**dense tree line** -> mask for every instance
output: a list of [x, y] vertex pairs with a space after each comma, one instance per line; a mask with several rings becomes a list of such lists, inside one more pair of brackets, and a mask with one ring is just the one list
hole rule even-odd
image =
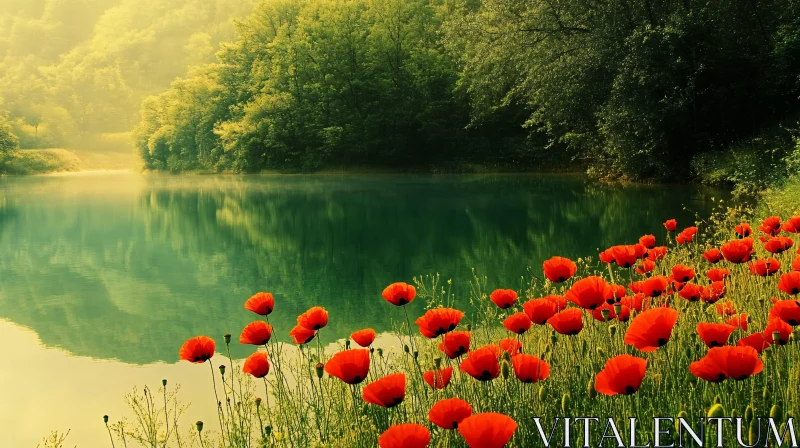
[[265, 169], [312, 169], [328, 165], [379, 164], [406, 166], [468, 160], [511, 162], [540, 161], [545, 154], [567, 156], [575, 166], [587, 164], [598, 174], [645, 178], [683, 175], [696, 153], [723, 149], [797, 113], [800, 64], [800, 3], [793, 0], [653, 0], [609, 2], [594, 0], [264, 0], [237, 28], [237, 40], [221, 47], [217, 63], [197, 68], [192, 75], [174, 82], [171, 90], [144, 102], [135, 141], [149, 168], [175, 170], [198, 169], [254, 171]]

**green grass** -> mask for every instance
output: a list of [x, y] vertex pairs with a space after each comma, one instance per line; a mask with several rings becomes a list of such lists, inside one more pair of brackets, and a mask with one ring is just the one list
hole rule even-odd
[[136, 170], [141, 166], [141, 162], [133, 152], [77, 150], [55, 148], [53, 149], [30, 149], [16, 150], [10, 154], [7, 173], [13, 175], [27, 175], [99, 170]]

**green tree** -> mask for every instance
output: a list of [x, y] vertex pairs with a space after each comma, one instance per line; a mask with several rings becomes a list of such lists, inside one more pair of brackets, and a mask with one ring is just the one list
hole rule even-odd
[[18, 147], [18, 139], [13, 133], [10, 125], [4, 117], [0, 116], [0, 173], [6, 172], [7, 163], [10, 153]]

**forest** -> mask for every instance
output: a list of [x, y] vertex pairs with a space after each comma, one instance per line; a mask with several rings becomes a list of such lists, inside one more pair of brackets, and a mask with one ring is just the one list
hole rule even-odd
[[583, 170], [602, 178], [658, 181], [700, 179], [709, 183], [762, 182], [800, 168], [798, 130], [800, 79], [800, 0], [621, 0], [332, 0], [190, 1], [76, 0], [71, 8], [56, 0], [0, 0], [0, 115], [23, 148], [120, 144], [131, 138], [146, 167], [151, 170], [224, 172], [303, 171], [356, 167], [402, 170], [447, 171], [479, 166], [502, 170]]

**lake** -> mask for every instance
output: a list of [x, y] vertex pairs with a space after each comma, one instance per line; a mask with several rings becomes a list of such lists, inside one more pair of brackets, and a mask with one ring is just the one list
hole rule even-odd
[[[434, 272], [453, 281], [457, 297], [465, 297], [473, 271], [488, 278], [488, 288], [517, 288], [530, 266], [538, 273], [543, 260], [554, 255], [576, 257], [596, 256], [598, 248], [635, 241], [643, 234], [653, 233], [663, 242], [663, 220], [677, 218], [682, 229], [712, 210], [711, 192], [688, 186], [607, 186], [573, 175], [462, 175], [430, 176], [384, 175], [180, 176], [119, 173], [84, 174], [0, 179], [0, 335], [7, 358], [0, 371], [5, 404], [0, 409], [0, 446], [34, 447], [50, 429], [71, 430], [68, 446], [106, 446], [109, 439], [100, 417], [109, 413], [113, 419], [124, 413], [123, 395], [134, 386], [147, 384], [156, 389], [162, 377], [183, 385], [185, 401], [202, 401], [191, 392], [206, 389], [207, 376], [188, 363], [178, 363], [178, 350], [184, 339], [202, 334], [216, 338], [220, 347], [223, 333], [237, 334], [252, 318], [242, 304], [254, 291], [271, 291], [276, 297], [276, 310], [269, 318], [284, 342], [296, 316], [315, 304], [326, 307], [331, 315], [323, 336], [329, 341], [346, 337], [357, 328], [371, 327], [380, 333], [392, 330], [391, 316], [379, 294], [387, 284]], [[244, 358], [252, 349], [233, 344], [234, 358]], [[416, 316], [424, 307], [420, 300], [409, 311]]]

